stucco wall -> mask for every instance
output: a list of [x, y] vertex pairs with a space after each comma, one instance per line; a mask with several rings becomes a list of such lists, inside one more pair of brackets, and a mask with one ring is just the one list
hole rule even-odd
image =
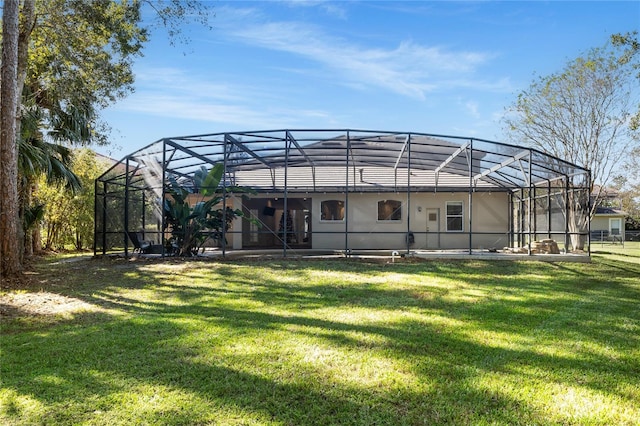
[[[603, 230], [608, 231], [609, 229], [609, 219], [613, 217], [619, 217], [623, 219], [624, 219], [624, 216], [614, 216], [609, 215], [605, 216], [594, 216], [591, 222], [591, 230], [594, 231], [599, 230]], [[621, 220], [622, 224], [624, 224], [624, 220]]]
[[[411, 230], [414, 240], [411, 249], [465, 249], [469, 247], [469, 193], [413, 193], [408, 205], [406, 193], [350, 193], [347, 200], [343, 193], [326, 193], [322, 194], [305, 194], [310, 201], [311, 217], [310, 227], [312, 231], [311, 248], [320, 249], [342, 250], [346, 247], [355, 250], [401, 250], [406, 249], [407, 230]], [[472, 227], [472, 248], [501, 248], [508, 245], [508, 197], [506, 193], [479, 192], [473, 194], [472, 203], [473, 208]], [[463, 228], [461, 232], [447, 231], [446, 204], [455, 201], [462, 202], [463, 218]], [[337, 200], [345, 202], [345, 220], [338, 221], [322, 220], [321, 215], [322, 201]], [[396, 200], [402, 203], [401, 219], [397, 221], [378, 220], [378, 203], [382, 200]], [[236, 220], [233, 225], [233, 247], [237, 249], [242, 247], [241, 232], [243, 221]], [[282, 194], [255, 195], [251, 198], [265, 198], [282, 197]], [[263, 226], [262, 233], [267, 229], [276, 229], [275, 221], [271, 226]], [[289, 194], [290, 199], [304, 197], [294, 194]], [[349, 236], [345, 238], [345, 228], [348, 224]], [[276, 216], [281, 215], [281, 210], [277, 210]], [[429, 221], [429, 216], [436, 221]], [[277, 216], [272, 219], [277, 222]]]
[[[409, 206], [406, 193], [391, 194], [387, 193], [365, 193], [363, 194], [349, 194], [347, 205], [347, 216], [349, 229], [348, 246], [352, 249], [405, 249], [408, 228], [414, 235], [414, 243], [410, 248], [419, 249], [445, 249], [468, 248], [469, 238], [468, 193], [430, 193], [412, 194]], [[506, 193], [474, 193], [472, 200], [472, 231], [486, 233], [472, 235], [472, 248], [502, 247], [508, 244], [508, 199]], [[323, 200], [345, 200], [344, 194], [314, 194], [312, 201], [313, 217], [313, 248], [330, 249], [341, 249], [345, 247], [345, 237], [343, 233], [346, 225], [344, 221], [322, 221], [318, 213]], [[402, 219], [398, 221], [379, 221], [377, 215], [378, 201], [387, 199], [402, 201]], [[450, 201], [461, 201], [463, 206], [463, 232], [447, 232], [446, 203]], [[429, 213], [436, 215], [437, 221], [428, 224]], [[407, 207], [411, 212], [407, 216]]]
[[620, 232], [623, 236], [625, 232], [625, 215], [604, 215], [600, 216], [595, 214], [591, 222], [591, 229], [592, 233], [595, 231], [610, 231], [610, 219], [615, 218], [620, 219], [620, 225], [621, 227]]

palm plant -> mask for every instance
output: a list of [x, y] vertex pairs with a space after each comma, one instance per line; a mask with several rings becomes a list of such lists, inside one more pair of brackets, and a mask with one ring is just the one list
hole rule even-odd
[[[34, 246], [39, 247], [39, 230], [38, 226], [44, 213], [45, 203], [34, 199], [33, 195], [38, 177], [44, 175], [48, 183], [57, 182], [63, 182], [66, 188], [74, 192], [80, 191], [81, 187], [80, 179], [71, 171], [72, 155], [72, 150], [58, 143], [46, 142], [40, 129], [43, 122], [43, 113], [41, 109], [34, 107], [24, 109], [21, 124], [21, 136], [18, 142], [18, 159], [20, 214], [22, 221], [25, 240], [24, 245], [27, 254], [32, 254]], [[52, 131], [55, 140], [57, 127], [53, 127]]]
[[244, 216], [242, 210], [219, 207], [228, 193], [245, 193], [251, 191], [246, 188], [233, 186], [225, 188], [225, 193], [221, 192], [219, 186], [224, 174], [224, 164], [218, 163], [208, 171], [204, 166], [196, 172], [190, 185], [181, 185], [174, 176], [170, 176], [167, 190], [168, 196], [164, 202], [165, 226], [171, 229], [172, 241], [176, 248], [178, 256], [194, 256], [208, 238], [221, 239], [235, 218]]

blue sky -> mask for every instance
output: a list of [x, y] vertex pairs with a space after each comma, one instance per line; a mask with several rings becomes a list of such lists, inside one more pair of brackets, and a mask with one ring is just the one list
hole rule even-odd
[[475, 137], [499, 141], [505, 139], [499, 121], [505, 110], [536, 77], [560, 71], [567, 62], [590, 48], [604, 45], [611, 35], [640, 28], [640, 2], [480, 1], [467, 2], [445, 1], [299, 1], [210, 1], [214, 16], [211, 30], [193, 24], [184, 29], [191, 43], [171, 47], [162, 29], [154, 32], [143, 57], [135, 61], [135, 92], [103, 112], [103, 118], [112, 129], [112, 146], [97, 150], [118, 159], [162, 137], [218, 132], [288, 128], [342, 128], [410, 131]]

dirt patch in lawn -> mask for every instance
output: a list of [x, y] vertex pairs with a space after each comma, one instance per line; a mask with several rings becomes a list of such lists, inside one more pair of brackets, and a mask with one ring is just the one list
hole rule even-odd
[[58, 316], [67, 317], [80, 312], [88, 312], [100, 310], [97, 306], [90, 304], [78, 299], [53, 293], [43, 291], [32, 293], [11, 293], [0, 295], [0, 318], [11, 318], [41, 316]]

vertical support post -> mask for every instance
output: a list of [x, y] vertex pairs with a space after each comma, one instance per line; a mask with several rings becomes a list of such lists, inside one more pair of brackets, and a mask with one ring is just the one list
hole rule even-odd
[[102, 244], [103, 250], [102, 255], [106, 254], [107, 240], [107, 184], [106, 180], [103, 184], [102, 212], [102, 226], [103, 230], [102, 235]]
[[222, 255], [223, 259], [226, 258], [226, 235], [227, 213], [227, 205], [226, 200], [227, 196], [226, 189], [227, 162], [227, 153], [228, 139], [226, 133], [223, 142], [223, 163], [222, 186], [222, 200], [223, 206], [221, 231], [222, 235], [221, 237], [222, 241]]
[[125, 258], [128, 258], [128, 236], [127, 232], [129, 231], [129, 186], [130, 182], [129, 171], [129, 161], [130, 157], [127, 157], [125, 161], [125, 190], [124, 221], [124, 233], [123, 237], [124, 243], [124, 252]]
[[528, 255], [532, 255], [532, 251], [531, 247], [532, 243], [532, 226], [533, 222], [532, 215], [533, 204], [534, 204], [532, 184], [532, 152], [533, 151], [529, 150], [528, 167], [527, 173], [528, 173], [529, 190], [528, 191]]
[[508, 247], [513, 248], [513, 242], [514, 220], [514, 210], [513, 195], [513, 191], [509, 191], [508, 204]]
[[344, 234], [345, 254], [350, 257], [349, 241], [348, 237], [349, 221], [349, 159], [351, 150], [350, 131], [347, 131], [346, 137], [346, 158], [345, 173], [346, 177], [345, 188], [345, 223]]
[[537, 197], [538, 193], [535, 185], [531, 185], [531, 220], [533, 224], [533, 231], [532, 229], [533, 237], [533, 241], [536, 241], [538, 238], [538, 216], [537, 211], [538, 199]]
[[[97, 230], [98, 226], [97, 215], [99, 210], [98, 209], [98, 181], [94, 179], [94, 233], [93, 250], [94, 256], [96, 256], [97, 244]], [[103, 221], [103, 225], [104, 227], [104, 223]]]
[[473, 167], [472, 169], [473, 161], [473, 139], [471, 139], [469, 144], [468, 151], [469, 153], [467, 158], [468, 160], [469, 189], [468, 196], [468, 254], [471, 255], [472, 253], [472, 226], [473, 222], [472, 213], [473, 191]]
[[166, 194], [166, 143], [163, 138], [162, 147], [162, 158], [161, 193], [161, 204], [160, 208], [162, 213], [161, 214], [161, 218], [160, 243], [162, 247], [162, 252], [161, 256], [164, 258], [166, 254], [164, 241], [166, 225], [166, 214], [165, 210]]
[[411, 216], [412, 212], [411, 205], [411, 150], [411, 136], [409, 133], [408, 137], [407, 148], [407, 233], [405, 237], [407, 254], [411, 253], [410, 252], [410, 245], [409, 236], [411, 232]]
[[283, 234], [282, 238], [283, 242], [283, 257], [287, 258], [287, 250], [288, 242], [287, 244], [288, 228], [288, 167], [290, 144], [289, 132], [287, 130], [285, 138], [285, 153], [284, 176], [284, 181], [283, 220]]
[[551, 196], [551, 182], [552, 181], [548, 180], [547, 189], [547, 201], [548, 229], [548, 238], [551, 239], [552, 237], [552, 217]]
[[[587, 236], [588, 250], [588, 255], [591, 256], [591, 219], [592, 215], [591, 192], [591, 172], [592, 171], [588, 170], [587, 175], [587, 179], [586, 186], [585, 190], [587, 191], [587, 210], [586, 215], [587, 213], [588, 232]], [[623, 247], [624, 245], [624, 239], [625, 235], [623, 233]]]
[[569, 234], [569, 216], [570, 212], [569, 203], [569, 177], [565, 174], [565, 186], [564, 190], [565, 206], [565, 252], [568, 252], [569, 242], [570, 239]]
[[146, 202], [146, 196], [144, 188], [142, 191], [142, 229], [146, 234], [146, 213], [145, 215], [146, 210], [145, 206]]
[[537, 240], [538, 227], [537, 226], [537, 215], [536, 211], [537, 205], [537, 194], [536, 187], [535, 185], [531, 185], [532, 208], [532, 212], [533, 234], [533, 241]]
[[394, 170], [394, 191], [397, 191], [397, 167], [395, 167]]
[[520, 188], [519, 211], [519, 215], [518, 213], [519, 218], [518, 241], [518, 247], [523, 247], [524, 243], [524, 225], [525, 221], [524, 202], [524, 188]]

